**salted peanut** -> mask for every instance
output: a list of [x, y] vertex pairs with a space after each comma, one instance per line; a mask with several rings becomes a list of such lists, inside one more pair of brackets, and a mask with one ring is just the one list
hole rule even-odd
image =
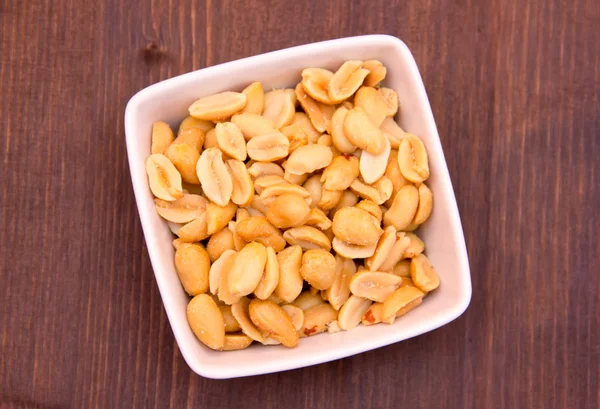
[[261, 115], [264, 107], [264, 91], [261, 82], [253, 82], [241, 92], [246, 95], [247, 99], [246, 105], [241, 112], [248, 113]]
[[422, 304], [423, 298], [424, 297], [419, 297], [410, 302], [396, 312], [395, 317], [396, 318], [400, 317], [411, 311], [417, 307]]
[[162, 121], [154, 122], [152, 129], [151, 144], [151, 154], [163, 154], [167, 148], [174, 140], [174, 135], [172, 130], [168, 124]]
[[254, 187], [257, 193], [259, 194], [263, 192], [263, 190], [270, 186], [278, 184], [285, 183], [283, 176], [275, 175], [268, 175], [264, 176], [261, 176], [255, 179], [254, 183]]
[[197, 151], [200, 152], [202, 149], [205, 138], [205, 134], [200, 127], [191, 127], [191, 126], [185, 129], [180, 129], [177, 136], [171, 145], [187, 145], [193, 148]]
[[334, 309], [329, 304], [321, 302], [321, 303], [304, 310], [304, 322], [302, 327], [298, 332], [300, 337], [305, 337], [321, 333], [327, 330], [328, 325], [332, 322], [337, 319], [338, 312]]
[[172, 143], [164, 152], [165, 156], [170, 160], [181, 175], [181, 178], [186, 182], [192, 184], [199, 184], [200, 182], [196, 173], [196, 164], [200, 156], [199, 151], [194, 147], [187, 144], [180, 144]]
[[345, 134], [344, 129], [344, 121], [349, 109], [343, 106], [342, 106], [337, 109], [332, 117], [331, 123], [332, 139], [333, 144], [340, 152], [349, 154], [354, 152], [357, 148], [357, 147], [349, 141]]
[[340, 68], [335, 73], [331, 79], [328, 86], [328, 92], [331, 102], [338, 103], [348, 98], [354, 94], [363, 83], [364, 79], [371, 72], [367, 69], [363, 68], [363, 61], [352, 60], [344, 62]]
[[396, 242], [396, 231], [393, 226], [389, 226], [383, 230], [385, 231], [380, 238], [374, 253], [372, 256], [365, 260], [365, 264], [369, 269], [371, 271], [378, 271], [385, 261], [390, 257], [390, 253], [394, 246]]
[[203, 120], [189, 116], [180, 123], [178, 131], [178, 137], [186, 133], [191, 129], [198, 129], [202, 131], [202, 136], [199, 147], [199, 151], [202, 148], [206, 133], [208, 133], [212, 129], [214, 129], [215, 125], [212, 121]]
[[433, 195], [430, 189], [423, 183], [419, 186], [418, 190], [419, 198], [419, 203], [414, 217], [411, 224], [415, 225], [419, 225], [423, 223], [428, 219], [431, 214], [433, 205]]
[[330, 190], [346, 190], [359, 174], [359, 161], [356, 157], [349, 155], [351, 156], [339, 156], [333, 159], [329, 165], [324, 170], [320, 180], [323, 184], [323, 188]]
[[305, 199], [310, 198], [310, 194], [304, 187], [292, 184], [286, 181], [282, 182], [284, 183], [279, 183], [268, 186], [261, 192], [260, 197], [268, 207], [272, 202], [270, 204], [269, 199], [274, 199], [284, 194], [295, 194]]
[[349, 110], [344, 119], [343, 126], [344, 134], [349, 142], [361, 149], [365, 150], [375, 155], [380, 154], [385, 149], [384, 138], [383, 134], [377, 126], [370, 119], [365, 110], [356, 105], [352, 110]]
[[403, 277], [403, 278], [410, 277], [410, 265], [411, 261], [410, 259], [406, 259], [400, 261], [395, 264], [391, 272], [396, 275]]
[[287, 313], [291, 320], [295, 330], [297, 331], [301, 329], [304, 321], [304, 313], [302, 309], [293, 304], [285, 304], [280, 307]]
[[397, 150], [391, 150], [390, 155], [386, 169], [385, 174], [390, 180], [393, 186], [392, 193], [389, 199], [384, 204], [389, 208], [392, 204], [394, 199], [399, 190], [404, 186], [411, 183], [405, 179], [400, 170], [397, 158]]
[[322, 248], [328, 251], [331, 249], [331, 242], [325, 234], [316, 228], [309, 226], [302, 226], [300, 227], [296, 227], [286, 230], [283, 234], [283, 238], [292, 246], [296, 245], [300, 246], [304, 250], [306, 250]]
[[[314, 128], [320, 133], [321, 133], [331, 130], [331, 120], [335, 111], [335, 106], [324, 104], [315, 100], [306, 93], [301, 83], [298, 83], [295, 89], [296, 96], [300, 104], [308, 116]], [[313, 142], [314, 135], [309, 134], [309, 140], [314, 143], [318, 137], [318, 135]]]
[[[209, 271], [209, 290], [211, 294], [217, 295], [221, 292], [219, 290], [222, 280], [222, 274], [228, 274], [230, 268], [237, 253], [231, 249], [227, 249], [216, 259], [213, 261]], [[227, 293], [229, 294], [227, 289]]]
[[288, 139], [290, 144], [289, 147], [289, 151], [290, 153], [294, 151], [298, 148], [306, 145], [309, 143], [309, 139], [306, 133], [303, 128], [296, 124], [291, 124], [280, 129], [281, 133], [285, 135]]
[[391, 196], [393, 189], [393, 185], [390, 179], [385, 175], [371, 185], [365, 184], [361, 177], [354, 180], [350, 187], [351, 190], [364, 199], [368, 199], [373, 201], [379, 205], [381, 205], [387, 201]]
[[242, 221], [250, 217], [249, 210], [248, 212], [248, 208], [238, 208], [236, 211], [235, 219], [237, 223], [238, 222]]
[[250, 317], [249, 311], [249, 307], [251, 302], [247, 297], [242, 297], [239, 301], [232, 305], [231, 310], [233, 315], [238, 322], [241, 328], [243, 333], [255, 341], [263, 343], [266, 341], [261, 331], [252, 321]]
[[364, 210], [370, 214], [381, 223], [383, 216], [381, 207], [371, 200], [365, 199], [357, 203], [354, 207]]
[[332, 246], [336, 253], [344, 257], [352, 259], [365, 258], [372, 256], [374, 254], [376, 247], [376, 243], [369, 245], [364, 246], [351, 244], [343, 241], [336, 237], [334, 237], [332, 241]]
[[225, 334], [224, 341], [224, 345], [221, 351], [231, 351], [242, 350], [250, 346], [253, 341], [253, 339], [242, 333], [232, 333], [230, 334]]
[[[411, 241], [404, 232], [397, 232], [395, 236], [395, 241], [393, 245], [382, 264], [376, 269], [380, 271], [393, 272], [394, 268], [398, 262], [402, 259], [405, 251], [409, 246]], [[393, 226], [390, 226], [385, 230], [389, 229], [393, 229]]]
[[184, 242], [197, 242], [205, 239], [209, 236], [207, 228], [208, 228], [207, 219], [207, 214], [203, 213], [198, 217], [194, 220], [182, 226], [178, 231], [178, 235], [180, 239]]
[[240, 93], [228, 91], [216, 94], [215, 94], [197, 99], [189, 108], [190, 115], [198, 119], [211, 120], [217, 120], [221, 118], [228, 117], [243, 109], [246, 105], [247, 101], [247, 95]]
[[[404, 287], [411, 286], [415, 286], [415, 285], [411, 277], [410, 276], [406, 277], [402, 276], [401, 275], [402, 281], [399, 287], [399, 288]], [[410, 268], [410, 262], [409, 264], [409, 270]]]
[[383, 302], [384, 306], [382, 317], [384, 319], [396, 315], [396, 313], [417, 299], [422, 299], [425, 294], [421, 290], [416, 287], [410, 286], [402, 287], [397, 289]]
[[220, 206], [214, 203], [209, 202], [206, 209], [207, 221], [207, 234], [212, 235], [224, 229], [233, 218], [236, 215], [237, 205], [230, 202], [224, 206]]
[[327, 167], [332, 161], [333, 157], [332, 152], [330, 147], [318, 144], [312, 144], [310, 145], [302, 146], [295, 150], [289, 157], [287, 161], [286, 171], [292, 174], [299, 175], [307, 173], [311, 173], [319, 169]]
[[181, 223], [170, 222], [172, 221], [167, 221], [167, 224], [169, 228], [173, 234], [178, 235], [178, 231], [185, 225]]
[[317, 207], [324, 211], [327, 211], [334, 208], [340, 202], [343, 195], [343, 191], [339, 190], [330, 190], [323, 187], [320, 200], [317, 205]]
[[317, 294], [314, 294], [309, 291], [304, 291], [293, 301], [293, 305], [297, 306], [299, 308], [304, 311], [316, 305], [321, 304], [325, 301]]
[[232, 294], [229, 289], [229, 273], [237, 256], [237, 252], [232, 250], [228, 250], [221, 255], [221, 257], [211, 266], [211, 270], [209, 273], [209, 285], [210, 283], [210, 276], [214, 276], [213, 281], [213, 286], [215, 280], [218, 280], [217, 293], [218, 299], [225, 304], [232, 305], [240, 300], [241, 296]]
[[392, 117], [386, 117], [381, 124], [380, 129], [385, 137], [390, 142], [392, 149], [398, 149], [406, 133], [394, 120]]
[[252, 216], [242, 221], [237, 223], [236, 230], [237, 235], [245, 241], [249, 243], [254, 241], [268, 247], [272, 247], [276, 251], [280, 251], [284, 248], [286, 243], [279, 229], [272, 225], [265, 217], [256, 216]]
[[378, 221], [369, 213], [361, 209], [353, 207], [347, 207], [339, 210], [335, 215], [333, 219], [332, 229], [335, 236], [339, 239], [348, 243], [362, 246], [376, 244], [379, 238], [383, 233]]
[[304, 132], [307, 136], [310, 143], [316, 143], [321, 134], [320, 132], [316, 130], [307, 114], [303, 112], [296, 112], [293, 120], [292, 125], [296, 125], [300, 127]]
[[385, 112], [386, 112], [387, 117], [393, 117], [398, 112], [399, 108], [399, 101], [397, 93], [393, 89], [382, 87], [378, 90], [385, 103], [386, 108]]
[[306, 93], [316, 100], [325, 104], [334, 104], [335, 102], [331, 100], [328, 94], [328, 86], [330, 81], [333, 76], [332, 72], [328, 70], [320, 68], [307, 68], [302, 71], [302, 81], [301, 83]]
[[360, 173], [365, 183], [370, 184], [375, 182], [383, 176], [386, 170], [391, 149], [389, 141], [384, 138], [384, 149], [379, 155], [373, 155], [367, 151], [364, 150], [360, 158]]
[[276, 131], [274, 132], [253, 137], [247, 144], [247, 148], [248, 156], [253, 159], [260, 162], [272, 162], [283, 158], [287, 156], [289, 152], [289, 140], [281, 133]]
[[402, 230], [411, 223], [416, 213], [419, 202], [419, 193], [417, 188], [412, 185], [406, 185], [399, 190], [391, 206], [385, 214], [383, 220], [385, 226], [393, 226], [398, 230]]
[[239, 222], [231, 221], [228, 224], [228, 230], [232, 233], [234, 245], [235, 250], [239, 252], [247, 243], [244, 239], [237, 234], [236, 230], [237, 224]]
[[332, 222], [323, 211], [317, 208], [313, 208], [315, 209], [310, 209], [308, 216], [304, 223], [309, 226], [313, 226], [323, 231], [331, 228]]
[[422, 140], [414, 134], [406, 133], [400, 144], [398, 155], [398, 162], [402, 173], [405, 178], [414, 183], [421, 183], [429, 177], [428, 155]]
[[387, 107], [382, 95], [381, 95], [377, 89], [370, 87], [362, 86], [356, 93], [354, 100], [354, 105], [363, 109], [373, 124], [378, 128], [379, 128], [386, 117]]
[[266, 299], [273, 302], [279, 305], [282, 305], [286, 303], [286, 301], [275, 293], [273, 293]]
[[223, 152], [231, 157], [240, 161], [245, 161], [247, 156], [246, 147], [246, 142], [240, 128], [235, 124], [231, 122], [217, 123], [215, 130], [218, 146]]
[[419, 237], [412, 233], [406, 233], [406, 237], [410, 238], [410, 244], [405, 250], [402, 257], [405, 258], [413, 258], [419, 255], [423, 252], [425, 248], [425, 244]]
[[228, 280], [229, 290], [233, 295], [244, 296], [253, 292], [258, 285], [262, 276], [266, 265], [267, 253], [265, 246], [257, 242], [253, 242], [247, 244], [237, 255], [229, 273]]
[[275, 252], [272, 247], [267, 247], [267, 259], [264, 271], [260, 280], [254, 292], [257, 297], [263, 300], [269, 299], [276, 287], [279, 281], [279, 263]]
[[312, 249], [306, 251], [303, 255], [302, 260], [302, 264], [300, 272], [302, 276], [310, 285], [319, 290], [326, 290], [330, 288], [335, 278], [335, 272], [336, 262], [335, 258], [330, 252], [323, 249]]
[[385, 66], [381, 62], [377, 60], [368, 60], [363, 63], [363, 68], [369, 70], [369, 73], [364, 80], [364, 85], [367, 86], [372, 87], [376, 85], [385, 79], [387, 71]]
[[298, 334], [290, 317], [281, 306], [267, 300], [263, 300], [255, 299], [250, 302], [249, 309], [249, 314], [253, 323], [269, 337], [281, 342], [285, 347], [292, 347], [298, 344]]
[[440, 283], [439, 277], [428, 258], [423, 254], [419, 254], [411, 260], [411, 264], [410, 268], [411, 274], [411, 278], [415, 286], [422, 290], [424, 292], [428, 292], [437, 288]]
[[255, 162], [248, 168], [248, 172], [253, 178], [257, 179], [264, 176], [277, 176], [284, 177], [284, 170], [278, 164], [272, 163], [259, 162]]
[[225, 326], [222, 314], [214, 300], [209, 295], [203, 294], [199, 294], [194, 297], [187, 306], [186, 314], [189, 325], [196, 336], [200, 341], [212, 349], [219, 350], [223, 348], [225, 335]]
[[[284, 174], [284, 180], [292, 184], [297, 185], [302, 185], [308, 178], [309, 174], [298, 175], [294, 175], [286, 171]], [[312, 196], [311, 198], [309, 195], [310, 199], [308, 202], [312, 203]]]
[[276, 127], [272, 120], [259, 114], [249, 113], [240, 113], [232, 116], [231, 121], [233, 123], [238, 127], [244, 136], [245, 140], [249, 140], [257, 136], [269, 134], [276, 132]]
[[378, 302], [382, 302], [396, 290], [400, 285], [403, 279], [393, 274], [384, 272], [372, 271], [360, 271], [353, 276], [350, 282], [350, 290], [353, 294]]
[[294, 193], [284, 193], [276, 198], [271, 205], [266, 216], [269, 221], [277, 228], [283, 228], [296, 227], [302, 225], [307, 219], [310, 212], [310, 208], [302, 196]]
[[308, 178], [303, 185], [303, 186], [309, 193], [312, 199], [311, 202], [311, 208], [315, 208], [321, 199], [322, 191], [322, 184], [320, 181], [321, 175], [315, 175]]
[[345, 207], [351, 207], [357, 204], [359, 199], [357, 195], [350, 190], [345, 190], [342, 192], [342, 196], [339, 201], [329, 212], [329, 218], [332, 219], [335, 217], [335, 213], [341, 209]]
[[204, 247], [199, 244], [184, 243], [180, 245], [175, 254], [175, 264], [178, 275], [183, 287], [188, 294], [193, 296], [199, 294], [204, 293], [208, 290], [209, 280], [210, 259]]
[[247, 208], [247, 209], [251, 216], [260, 216], [265, 217], [266, 213], [267, 213], [269, 208], [263, 201], [260, 197], [259, 195], [255, 195], [251, 203], [249, 208]]
[[302, 254], [302, 249], [298, 246], [292, 246], [280, 251], [277, 255], [277, 259], [279, 266], [279, 280], [275, 289], [273, 295], [280, 298], [283, 302], [288, 303], [294, 301], [302, 291], [303, 284], [303, 280], [300, 273]]
[[222, 230], [211, 236], [207, 244], [206, 249], [212, 263], [219, 259], [224, 252], [228, 250], [234, 250], [235, 248], [233, 237], [233, 233], [228, 229], [222, 229]]
[[345, 258], [338, 254], [335, 257], [336, 262], [335, 271], [335, 277], [330, 288], [326, 290], [324, 295], [326, 300], [330, 303], [335, 310], [339, 310], [343, 304], [347, 301], [350, 295], [349, 283], [352, 277], [356, 272], [356, 265], [353, 260]]
[[174, 201], [179, 198], [183, 197], [182, 184], [182, 179], [180, 174], [171, 161], [165, 156], [161, 154], [153, 154], [146, 160], [146, 171], [148, 176], [150, 189], [157, 198], [169, 201]]
[[295, 112], [295, 99], [293, 94], [284, 89], [280, 89], [265, 93], [264, 102], [263, 116], [272, 120], [276, 129], [281, 128], [292, 123]]
[[167, 201], [160, 199], [156, 199], [154, 200], [157, 213], [166, 220], [177, 223], [187, 223], [197, 218], [206, 211], [207, 201], [203, 196], [188, 194], [183, 194], [182, 198], [172, 201]]
[[225, 206], [230, 200], [233, 187], [231, 177], [224, 163], [221, 151], [217, 148], [210, 148], [203, 151], [196, 166], [196, 171], [204, 192], [207, 197], [215, 203], [221, 206]]
[[377, 303], [373, 303], [363, 316], [361, 319], [361, 323], [366, 326], [373, 325], [378, 323], [383, 322], [390, 324], [394, 323], [395, 317], [394, 315], [388, 317], [384, 322], [383, 318], [384, 308], [384, 303], [375, 302]]
[[372, 300], [367, 299], [353, 294], [342, 306], [339, 311], [337, 320], [340, 328], [347, 331], [356, 327], [360, 322], [362, 318], [372, 305]]
[[246, 206], [251, 203], [254, 195], [254, 186], [251, 178], [244, 163], [238, 160], [232, 159], [226, 161], [226, 165], [232, 181], [232, 190], [231, 201], [235, 204], [242, 206]]
[[223, 316], [224, 323], [225, 327], [225, 332], [236, 332], [241, 330], [239, 324], [231, 312], [231, 306], [225, 305], [223, 306], [218, 306]]
[[214, 128], [212, 129], [206, 133], [204, 142], [203, 146], [204, 150], [206, 150], [210, 148], [218, 148], [218, 144], [216, 136], [216, 131]]

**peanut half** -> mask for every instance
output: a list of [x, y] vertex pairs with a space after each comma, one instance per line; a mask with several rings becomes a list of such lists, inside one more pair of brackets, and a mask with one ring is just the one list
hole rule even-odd
[[203, 294], [199, 294], [194, 297], [187, 306], [186, 316], [189, 324], [196, 337], [203, 343], [212, 349], [219, 350], [223, 348], [225, 335], [225, 326], [222, 314], [216, 303], [209, 295]]
[[208, 198], [218, 205], [223, 206], [227, 205], [231, 198], [233, 187], [231, 177], [224, 163], [221, 151], [217, 148], [210, 148], [203, 151], [196, 166], [197, 174], [202, 186], [203, 191]]
[[182, 179], [180, 174], [170, 160], [165, 156], [161, 154], [153, 154], [146, 160], [146, 171], [148, 176], [150, 189], [157, 198], [169, 201], [173, 201], [179, 198], [183, 197], [182, 184]]
[[221, 93], [215, 94], [197, 99], [189, 108], [189, 112], [191, 116], [199, 119], [210, 120], [212, 121], [228, 117], [243, 109], [246, 105], [247, 101], [247, 95], [240, 93], [227, 91]]

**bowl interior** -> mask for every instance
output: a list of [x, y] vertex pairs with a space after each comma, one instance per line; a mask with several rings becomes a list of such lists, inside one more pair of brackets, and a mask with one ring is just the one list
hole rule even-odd
[[[471, 291], [469, 271], [463, 235], [450, 179], [432, 114], [418, 70], [409, 49], [396, 38], [385, 36], [366, 36], [331, 41], [292, 48], [212, 67], [161, 82], [142, 91], [132, 98], [126, 113], [127, 144], [134, 189], [151, 260], [168, 316], [182, 354], [194, 371], [208, 377], [219, 378], [250, 375], [294, 368], [332, 360], [406, 339], [441, 326], [459, 316], [469, 303]], [[405, 130], [421, 136], [429, 153], [431, 176], [427, 183], [434, 195], [434, 209], [431, 217], [418, 232], [426, 245], [426, 253], [440, 274], [441, 286], [425, 299], [421, 306], [398, 320], [392, 325], [360, 326], [352, 331], [320, 335], [302, 339], [296, 348], [250, 346], [247, 350], [223, 353], [211, 351], [198, 342], [187, 324], [185, 313], [189, 299], [179, 283], [173, 261], [172, 235], [166, 223], [156, 214], [144, 169], [146, 159], [150, 153], [150, 134], [153, 121], [164, 120], [175, 128], [186, 115], [188, 106], [199, 97], [226, 90], [240, 90], [253, 81], [261, 81], [265, 89], [293, 87], [300, 81], [300, 71], [307, 67], [323, 67], [334, 71], [348, 59], [378, 59], [388, 68], [384, 85], [398, 92], [401, 109], [396, 119]]]

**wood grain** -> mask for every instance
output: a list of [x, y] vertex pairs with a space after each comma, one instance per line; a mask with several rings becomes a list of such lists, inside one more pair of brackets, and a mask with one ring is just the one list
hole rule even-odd
[[[431, 408], [598, 408], [600, 404], [600, 242], [597, 237], [600, 224], [600, 10], [594, 1], [445, 0], [424, 2], [351, 0], [316, 1], [144, 0], [133, 2], [114, 0], [10, 0], [0, 2], [0, 288], [0, 408], [228, 408], [240, 406], [251, 408]], [[212, 381], [193, 375], [178, 350], [164, 312], [144, 244], [128, 173], [122, 117], [127, 100], [142, 87], [195, 69], [298, 44], [365, 33], [388, 33], [403, 39], [412, 50], [422, 73], [442, 139], [462, 218], [472, 267], [473, 295], [471, 306], [459, 320], [424, 336], [347, 359], [295, 371], [229, 381]]]

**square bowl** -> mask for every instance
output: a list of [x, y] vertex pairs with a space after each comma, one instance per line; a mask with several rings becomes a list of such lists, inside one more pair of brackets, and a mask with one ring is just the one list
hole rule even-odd
[[[206, 68], [157, 83], [144, 89], [131, 98], [125, 112], [126, 143], [133, 186], [149, 255], [168, 318], [182, 355], [193, 371], [205, 377], [220, 379], [270, 373], [313, 365], [349, 356], [401, 341], [430, 331], [448, 323], [460, 316], [468, 306], [471, 296], [470, 272], [461, 222], [450, 178], [430, 105], [415, 60], [406, 45], [397, 38], [384, 35], [370, 35], [321, 42], [285, 49]], [[419, 234], [426, 244], [426, 253], [438, 272], [441, 282], [440, 287], [425, 299], [421, 306], [390, 325], [360, 326], [350, 331], [303, 338], [296, 348], [252, 346], [242, 351], [216, 352], [206, 347], [197, 340], [187, 323], [185, 310], [190, 299], [180, 284], [174, 264], [173, 236], [166, 223], [156, 212], [145, 171], [145, 162], [150, 154], [150, 139], [152, 124], [160, 119], [174, 127], [188, 115], [188, 107], [199, 97], [227, 90], [240, 90], [253, 81], [261, 81], [265, 89], [293, 87], [299, 82], [302, 69], [308, 67], [322, 67], [335, 71], [345, 60], [380, 60], [387, 68], [386, 86], [395, 90], [399, 96], [401, 109], [398, 121], [403, 128], [421, 137], [428, 151], [431, 175], [427, 182], [434, 195], [435, 205], [429, 220], [419, 229]]]

